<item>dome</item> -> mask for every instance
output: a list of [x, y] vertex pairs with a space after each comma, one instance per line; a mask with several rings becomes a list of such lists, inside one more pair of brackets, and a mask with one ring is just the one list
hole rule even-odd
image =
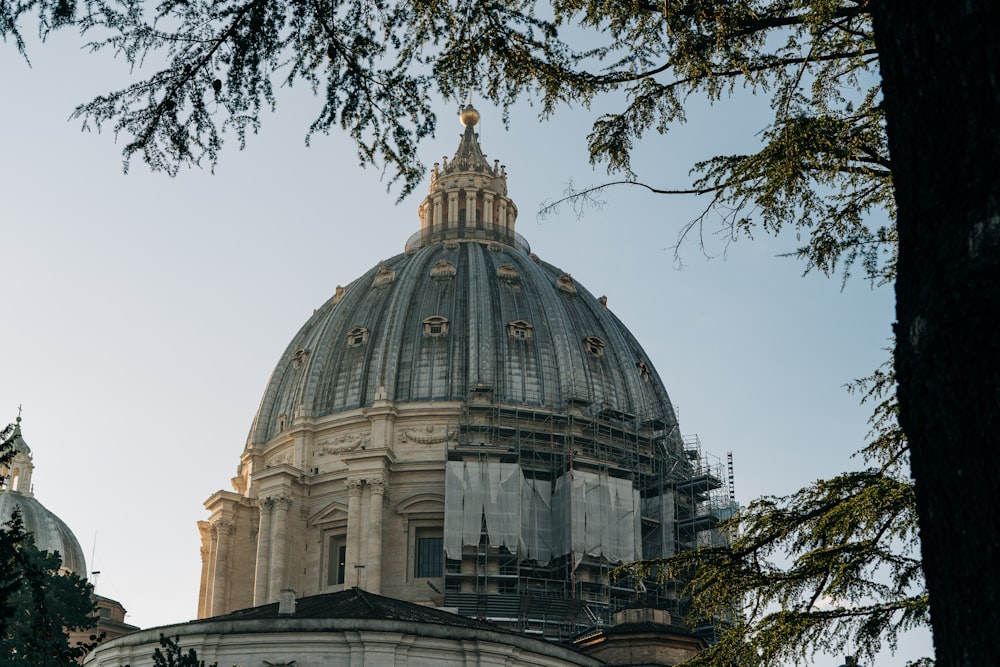
[[633, 603], [640, 588], [646, 601], [675, 613], [680, 603], [672, 584], [612, 581], [609, 573], [620, 563], [665, 556], [713, 541], [722, 476], [704, 467], [697, 443], [682, 439], [668, 393], [639, 343], [608, 307], [567, 272], [538, 258], [515, 229], [518, 208], [508, 196], [506, 168], [483, 154], [475, 130], [479, 112], [467, 105], [459, 115], [465, 127], [456, 153], [433, 166], [428, 194], [419, 207], [420, 229], [396, 256], [384, 260], [330, 297], [301, 328], [281, 356], [265, 390], [232, 483], [235, 492], [218, 491], [205, 502], [211, 517], [201, 523], [203, 568], [198, 613], [203, 618], [276, 601], [285, 588], [310, 596], [353, 588], [494, 620], [514, 630], [561, 640], [590, 625], [610, 623], [616, 611]]
[[636, 416], [672, 416], [669, 399], [645, 352], [618, 318], [568, 274], [528, 253], [527, 248], [480, 239], [458, 239], [427, 244], [379, 263], [324, 304], [303, 327], [288, 346], [270, 380], [250, 438], [260, 445], [275, 437], [292, 418], [313, 419], [371, 405], [377, 396], [399, 403], [427, 401], [464, 401], [472, 391], [489, 391], [497, 402], [560, 409], [572, 404], [589, 411], [609, 411]]
[[506, 168], [486, 160], [473, 129], [480, 115], [470, 104], [460, 112], [465, 131], [454, 157], [434, 166], [429, 195], [420, 207], [421, 229], [406, 245], [405, 252], [382, 262], [333, 295], [305, 324], [286, 349], [270, 379], [250, 435], [250, 444], [259, 446], [274, 437], [293, 419], [313, 419], [370, 405], [378, 397], [399, 403], [426, 401], [465, 401], [472, 391], [490, 392], [496, 402], [563, 409], [570, 404], [584, 410], [675, 421], [668, 395], [643, 350], [622, 322], [569, 274], [532, 254], [526, 241], [514, 231], [517, 208], [507, 196]]
[[15, 455], [6, 469], [1, 472], [5, 482], [0, 489], [0, 524], [9, 521], [16, 509], [20, 509], [25, 530], [33, 534], [38, 550], [60, 553], [62, 560], [61, 570], [73, 572], [84, 578], [87, 574], [83, 552], [76, 537], [66, 524], [34, 497], [30, 483], [33, 470], [30, 449], [22, 438], [20, 430], [20, 417], [18, 417], [13, 439]]

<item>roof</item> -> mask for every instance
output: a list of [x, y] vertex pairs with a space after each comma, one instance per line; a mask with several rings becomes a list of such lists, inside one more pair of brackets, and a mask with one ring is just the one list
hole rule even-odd
[[291, 618], [302, 619], [360, 619], [425, 623], [505, 633], [506, 631], [493, 624], [441, 610], [391, 598], [364, 591], [359, 588], [352, 588], [343, 591], [299, 598], [295, 602], [294, 614], [280, 614], [277, 602], [236, 611], [200, 620], [196, 622]]
[[17, 491], [3, 490], [0, 493], [0, 523], [5, 523], [10, 519], [16, 508], [20, 508], [25, 530], [33, 534], [36, 547], [41, 551], [58, 552], [62, 560], [62, 567], [72, 571], [82, 577], [87, 576], [84, 554], [77, 539], [66, 523], [46, 508], [37, 499], [25, 495]]
[[[564, 271], [512, 245], [468, 239], [433, 243], [381, 262], [321, 306], [288, 345], [271, 376], [251, 432], [251, 443], [264, 443], [277, 435], [294, 418], [312, 419], [372, 405], [377, 396], [399, 403], [430, 401], [466, 401], [472, 388], [489, 388], [495, 402], [562, 411], [571, 403], [593, 413], [619, 414], [676, 423], [667, 392], [640, 345], [625, 326], [605, 305]], [[445, 327], [431, 330], [432, 319]]]

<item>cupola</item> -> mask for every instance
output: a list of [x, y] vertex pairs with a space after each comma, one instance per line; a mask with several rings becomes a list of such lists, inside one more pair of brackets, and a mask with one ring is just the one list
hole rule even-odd
[[441, 163], [435, 163], [431, 172], [431, 181], [428, 195], [419, 207], [421, 226], [420, 234], [408, 244], [410, 248], [445, 239], [472, 239], [496, 241], [508, 245], [518, 245], [518, 238], [513, 231], [518, 209], [507, 195], [507, 176], [505, 168], [497, 159], [491, 164], [483, 154], [475, 128], [479, 120], [479, 113], [470, 103], [461, 110], [460, 119], [465, 128], [458, 149], [450, 160], [446, 156]]

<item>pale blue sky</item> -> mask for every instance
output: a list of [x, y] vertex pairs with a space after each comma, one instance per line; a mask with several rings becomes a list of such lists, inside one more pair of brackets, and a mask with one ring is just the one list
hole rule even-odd
[[[0, 233], [5, 263], [0, 287], [6, 318], [0, 333], [0, 421], [11, 421], [23, 403], [25, 438], [35, 453], [35, 496], [73, 527], [98, 578], [97, 592], [123, 601], [132, 623], [147, 627], [195, 617], [200, 567], [197, 521], [207, 517], [200, 503], [217, 489], [227, 489], [270, 371], [294, 333], [320, 303], [380, 260], [397, 254], [418, 226], [416, 211], [427, 185], [397, 206], [375, 169], [360, 170], [353, 147], [343, 134], [315, 138], [308, 150], [302, 140], [319, 103], [302, 90], [281, 91], [278, 111], [240, 153], [232, 136], [215, 173], [189, 169], [172, 179], [135, 163], [129, 175], [122, 175], [120, 149], [109, 134], [82, 133], [68, 117], [74, 105], [129, 79], [125, 64], [78, 52], [74, 35], [60, 35], [44, 47], [32, 46], [29, 69], [9, 43], [0, 47]], [[509, 132], [501, 126], [499, 111], [479, 103], [483, 151], [507, 165], [510, 193], [520, 209], [517, 228], [539, 256], [565, 270], [608, 304], [644, 345], [680, 412], [683, 433], [699, 435], [707, 452], [735, 457], [737, 500], [787, 492], [852, 465], [849, 456], [865, 442], [867, 412], [842, 386], [883, 362], [893, 314], [891, 289], [803, 274], [802, 264], [779, 256], [798, 247], [793, 234], [729, 245], [708, 235], [710, 261], [692, 244], [682, 251], [686, 267], [678, 271], [670, 248], [680, 227], [700, 211], [698, 199], [657, 197], [636, 189], [611, 190], [605, 207], [577, 219], [570, 209], [541, 221], [534, 215], [542, 201], [557, 198], [571, 178], [580, 186], [606, 178], [588, 166], [584, 138], [597, 110], [568, 110], [541, 124], [528, 106], [515, 108]], [[691, 123], [664, 137], [652, 134], [636, 154], [639, 175], [661, 186], [684, 186], [691, 163], [718, 153], [750, 148], [766, 120], [767, 102], [746, 97], [735, 105], [692, 108]], [[420, 147], [427, 165], [454, 152], [461, 131], [454, 104], [440, 103], [438, 134]], [[928, 649], [925, 636], [878, 666], [904, 662]]]

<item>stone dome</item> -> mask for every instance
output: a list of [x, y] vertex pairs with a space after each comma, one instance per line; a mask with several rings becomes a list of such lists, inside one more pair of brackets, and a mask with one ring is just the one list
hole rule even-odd
[[[611, 623], [614, 612], [635, 602], [637, 583], [611, 580], [610, 571], [621, 562], [666, 556], [712, 542], [722, 484], [718, 474], [705, 468], [698, 445], [682, 438], [668, 394], [642, 348], [621, 321], [570, 274], [538, 258], [515, 230], [517, 207], [508, 196], [506, 167], [484, 156], [475, 131], [479, 113], [467, 106], [460, 115], [465, 129], [455, 155], [433, 166], [429, 191], [419, 208], [420, 228], [398, 255], [382, 261], [323, 303], [287, 346], [270, 378], [229, 491], [217, 491], [206, 500], [209, 519], [200, 523], [203, 564], [198, 614], [204, 618], [277, 601], [286, 588], [310, 596], [354, 587], [412, 602], [454, 608], [462, 615], [487, 618], [519, 631], [563, 640], [584, 627]], [[681, 605], [672, 584], [645, 582], [644, 599], [675, 614]]]
[[251, 442], [262, 444], [278, 434], [291, 419], [315, 418], [370, 405], [377, 396], [399, 403], [425, 401], [464, 401], [472, 391], [489, 391], [498, 402], [561, 409], [573, 404], [592, 410], [608, 410], [635, 416], [672, 414], [667, 393], [640, 345], [616, 316], [568, 274], [528, 253], [527, 248], [474, 239], [435, 242], [383, 261], [319, 308], [287, 347], [270, 380], [252, 431]]
[[479, 114], [469, 106], [463, 110], [464, 135], [453, 159], [433, 168], [430, 194], [421, 206], [422, 230], [409, 240], [404, 253], [383, 261], [329, 299], [305, 324], [286, 349], [270, 379], [249, 438], [251, 446], [266, 443], [294, 419], [313, 419], [371, 405], [376, 397], [400, 403], [427, 401], [465, 401], [473, 391], [491, 392], [494, 402], [563, 409], [572, 404], [584, 410], [675, 421], [668, 395], [640, 345], [612, 312], [569, 274], [532, 254], [526, 241], [514, 231], [516, 208], [506, 195], [506, 168], [486, 161], [473, 128]]
[[9, 521], [16, 509], [20, 509], [25, 530], [33, 534], [36, 546], [40, 550], [60, 553], [62, 560], [61, 570], [74, 572], [83, 578], [87, 576], [84, 554], [77, 539], [66, 523], [48, 509], [34, 497], [31, 486], [33, 467], [30, 449], [22, 438], [20, 430], [20, 416], [12, 436], [15, 454], [10, 464], [0, 474], [4, 481], [0, 489], [0, 524]]

